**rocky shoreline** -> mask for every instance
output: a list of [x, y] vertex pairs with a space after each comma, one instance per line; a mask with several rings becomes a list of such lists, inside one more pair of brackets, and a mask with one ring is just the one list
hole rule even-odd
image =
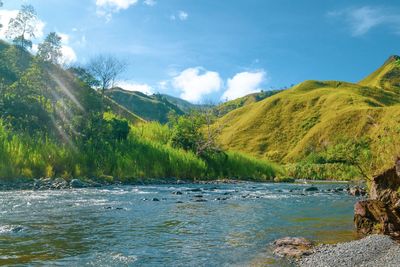
[[0, 191], [21, 190], [61, 190], [83, 188], [94, 188], [115, 185], [152, 185], [175, 184], [236, 184], [249, 182], [244, 180], [237, 180], [225, 179], [205, 181], [182, 180], [173, 178], [169, 179], [154, 179], [150, 178], [146, 179], [137, 179], [133, 181], [127, 182], [117, 180], [109, 181], [102, 179], [78, 179], [48, 178], [42, 178], [38, 179], [18, 179], [10, 181], [0, 181]]
[[321, 245], [314, 248], [309, 254], [302, 257], [296, 261], [296, 266], [307, 267], [346, 266], [385, 267], [400, 266], [400, 245], [388, 236], [384, 235], [371, 235], [359, 240], [331, 245]]

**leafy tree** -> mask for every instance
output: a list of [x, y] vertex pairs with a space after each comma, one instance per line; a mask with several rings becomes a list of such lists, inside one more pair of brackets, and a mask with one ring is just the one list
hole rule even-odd
[[48, 34], [43, 43], [39, 44], [38, 49], [38, 56], [41, 60], [55, 64], [58, 64], [62, 55], [61, 47], [62, 49], [61, 41], [61, 37], [54, 32], [52, 32]]
[[100, 82], [88, 71], [84, 68], [79, 66], [75, 66], [68, 69], [70, 72], [82, 82], [84, 83], [90, 87], [98, 87], [100, 86]]
[[32, 41], [28, 38], [35, 38], [35, 32], [38, 21], [36, 13], [34, 7], [31, 5], [23, 5], [15, 18], [10, 19], [9, 25], [6, 34], [7, 38], [12, 39], [14, 44], [25, 51], [28, 48], [32, 48]]
[[198, 112], [192, 112], [191, 114], [183, 116], [177, 116], [172, 114], [170, 118], [170, 125], [172, 125], [172, 133], [170, 142], [173, 147], [180, 148], [185, 150], [194, 152], [197, 155], [203, 158], [208, 158], [209, 156], [223, 152], [217, 145], [215, 132], [211, 126], [212, 120], [211, 115], [212, 111], [204, 113]]
[[342, 140], [335, 145], [327, 148], [326, 151], [322, 154], [324, 159], [325, 163], [335, 163], [354, 166], [362, 177], [368, 180], [372, 180], [371, 179], [369, 172], [371, 161], [372, 156], [370, 148], [370, 141], [366, 138], [359, 139], [347, 139]]
[[114, 85], [116, 80], [126, 69], [126, 64], [112, 55], [98, 55], [90, 60], [87, 68], [90, 74], [94, 77], [100, 82], [100, 86], [103, 97], [105, 90], [110, 88]]

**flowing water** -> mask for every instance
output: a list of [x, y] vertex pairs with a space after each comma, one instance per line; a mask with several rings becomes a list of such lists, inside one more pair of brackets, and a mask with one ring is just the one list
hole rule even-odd
[[342, 193], [330, 193], [327, 189], [346, 186], [335, 184], [318, 184], [319, 192], [302, 192], [308, 185], [243, 183], [244, 184], [197, 185], [128, 186], [58, 191], [11, 191], [0, 192], [0, 265], [33, 266], [227, 266], [251, 266], [286, 265], [281, 261], [273, 257], [268, 245], [275, 239], [286, 236], [303, 236], [319, 242], [331, 243], [355, 239], [352, 222], [354, 198]]

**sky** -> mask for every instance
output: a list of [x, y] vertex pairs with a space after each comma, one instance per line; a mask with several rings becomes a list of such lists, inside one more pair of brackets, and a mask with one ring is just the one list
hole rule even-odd
[[[357, 82], [377, 68], [391, 55], [400, 53], [400, 1], [316, 0], [63, 0], [3, 0], [4, 5], [0, 10], [0, 22], [5, 25], [22, 4], [32, 4], [36, 9], [39, 20], [35, 42], [39, 43], [48, 32], [54, 31], [62, 36], [64, 64], [85, 64], [90, 58], [99, 54], [112, 54], [128, 63], [128, 68], [118, 81], [118, 85], [128, 90], [136, 90], [148, 93], [165, 93], [185, 99], [194, 103], [226, 101], [262, 90], [280, 89], [307, 80], [340, 80]], [[5, 26], [0, 32], [0, 38], [4, 38]], [[32, 53], [38, 47], [34, 44]]]

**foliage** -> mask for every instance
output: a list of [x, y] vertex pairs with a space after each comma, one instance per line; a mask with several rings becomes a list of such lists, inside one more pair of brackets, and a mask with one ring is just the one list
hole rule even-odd
[[61, 37], [54, 32], [52, 32], [47, 35], [45, 39], [42, 43], [38, 45], [38, 51], [37, 56], [42, 60], [49, 63], [56, 64], [60, 63], [60, 59], [62, 55], [61, 48], [62, 48], [61, 41]]
[[22, 5], [20, 10], [15, 18], [10, 19], [9, 25], [6, 34], [7, 38], [11, 39], [15, 45], [21, 49], [25, 50], [28, 48], [32, 48], [32, 41], [28, 38], [34, 38], [35, 36], [36, 26], [38, 22], [36, 13], [34, 7], [31, 5]]
[[[6, 45], [0, 49], [0, 62], [8, 62], [0, 65], [0, 179], [52, 177], [62, 177], [66, 179], [78, 177], [103, 181], [114, 181], [131, 182], [140, 179], [154, 178], [165, 179], [169, 178], [192, 179], [240, 178], [245, 179], [272, 179], [280, 168], [273, 164], [236, 153], [210, 153], [198, 155], [194, 146], [199, 146], [205, 138], [203, 133], [204, 117], [198, 115], [193, 128], [187, 128], [190, 117], [176, 118], [176, 124], [164, 125], [157, 123], [147, 123], [136, 118], [130, 119], [133, 115], [108, 98], [103, 99], [101, 95], [69, 72], [64, 71], [60, 66], [34, 58], [27, 54], [18, 53], [13, 48]], [[171, 145], [174, 136], [177, 142], [175, 146]], [[188, 143], [194, 141], [193, 147]]]
[[[349, 177], [344, 171], [340, 170], [342, 165], [348, 165], [349, 161], [353, 162], [350, 173], [355, 178], [368, 176], [369, 178], [394, 164], [394, 159], [400, 152], [398, 148], [399, 131], [395, 129], [399, 123], [400, 107], [400, 88], [399, 84], [400, 70], [396, 57], [392, 57], [380, 68], [358, 84], [336, 81], [307, 81], [258, 102], [253, 103], [234, 110], [217, 120], [215, 125], [222, 128], [218, 140], [224, 149], [241, 151], [260, 158], [265, 158], [290, 166], [290, 172], [305, 176], [309, 178], [325, 176], [329, 179], [336, 171], [338, 178]], [[368, 140], [368, 149], [350, 145], [350, 149], [365, 150], [357, 155], [360, 159], [340, 158], [348, 163], [331, 162], [307, 164], [307, 159], [310, 155], [319, 153], [328, 147], [338, 155], [339, 149], [343, 151], [342, 156], [346, 154], [346, 144], [337, 147], [342, 141], [338, 137], [348, 140]], [[363, 163], [363, 176], [357, 165]], [[315, 174], [319, 171], [324, 174]]]

